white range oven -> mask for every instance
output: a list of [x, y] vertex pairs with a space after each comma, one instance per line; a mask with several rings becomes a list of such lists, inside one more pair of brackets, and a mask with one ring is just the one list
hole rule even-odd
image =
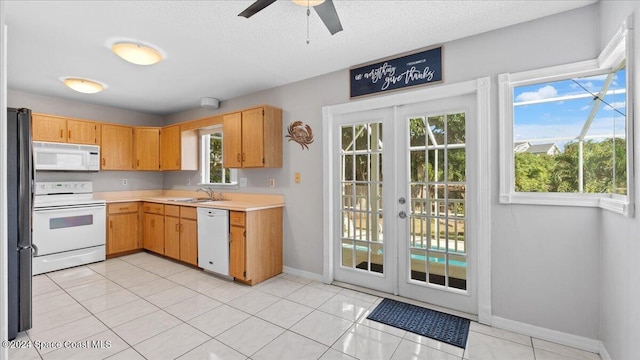
[[34, 207], [32, 228], [33, 250], [33, 275], [71, 267], [105, 260], [106, 226], [106, 205], [104, 200], [93, 200], [92, 182], [37, 182], [34, 194]]

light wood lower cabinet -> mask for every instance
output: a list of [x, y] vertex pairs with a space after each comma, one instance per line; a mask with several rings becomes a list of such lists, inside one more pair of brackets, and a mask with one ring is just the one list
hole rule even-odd
[[107, 243], [106, 254], [111, 255], [136, 250], [141, 248], [139, 233], [139, 202], [130, 202], [126, 203], [109, 204], [107, 208]]
[[198, 265], [197, 226], [197, 221], [196, 208], [183, 206], [165, 205], [165, 255], [172, 258], [197, 266]]
[[269, 278], [281, 273], [283, 268], [283, 249], [282, 240], [283, 208], [274, 208], [262, 210], [245, 212], [230, 211], [230, 275], [239, 281], [250, 285], [254, 285]]
[[164, 216], [164, 204], [149, 203], [145, 202], [143, 205], [143, 245], [144, 249], [164, 255], [165, 251], [165, 242], [164, 235], [165, 231]]

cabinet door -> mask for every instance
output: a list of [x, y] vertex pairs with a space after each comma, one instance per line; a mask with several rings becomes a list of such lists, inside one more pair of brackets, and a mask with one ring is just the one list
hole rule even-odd
[[135, 155], [135, 166], [136, 170], [160, 170], [160, 128], [135, 128], [134, 133]]
[[172, 258], [176, 259], [180, 259], [180, 219], [176, 217], [165, 216], [165, 255]]
[[164, 254], [164, 216], [162, 215], [145, 213], [143, 223], [143, 232], [144, 248], [151, 251], [161, 254]]
[[245, 264], [246, 259], [245, 248], [245, 244], [244, 227], [230, 226], [230, 267], [229, 272], [231, 276], [241, 279], [246, 279], [245, 273], [246, 269]]
[[110, 215], [108, 217], [107, 255], [138, 249], [138, 225], [139, 227], [138, 212], [134, 213], [130, 213]]
[[163, 128], [162, 127], [160, 140], [161, 150], [161, 166], [162, 170], [181, 170], [181, 140], [180, 125], [176, 125]]
[[[264, 167], [264, 135], [263, 112], [263, 108], [259, 108], [242, 112], [242, 167]], [[225, 132], [225, 143], [227, 140]]]
[[223, 164], [225, 168], [242, 168], [242, 128], [243, 130], [242, 121], [242, 113], [234, 113], [232, 114], [223, 115], [223, 132], [224, 136], [223, 147]]
[[89, 121], [69, 120], [67, 122], [67, 141], [70, 143], [85, 144], [89, 144], [94, 145], [98, 144], [98, 130], [97, 130], [100, 125], [97, 123]]
[[132, 163], [133, 155], [133, 128], [124, 126], [102, 124], [102, 136], [101, 147], [102, 163], [101, 170], [129, 170], [133, 169]]
[[32, 117], [32, 139], [36, 141], [61, 142], [67, 142], [67, 119], [34, 114]]
[[196, 266], [198, 265], [198, 251], [197, 228], [197, 221], [189, 219], [182, 218], [180, 225], [180, 260]]

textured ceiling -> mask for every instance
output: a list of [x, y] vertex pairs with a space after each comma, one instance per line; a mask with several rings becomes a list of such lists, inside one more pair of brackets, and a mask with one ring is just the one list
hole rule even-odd
[[[280, 0], [249, 19], [236, 16], [254, 1], [8, 1], [5, 6], [8, 29], [8, 85], [10, 89], [162, 115], [199, 106], [200, 97], [213, 97], [224, 100], [331, 72], [392, 55], [457, 39], [591, 4], [593, 0], [547, 1], [381, 1], [333, 0], [345, 31], [331, 36], [313, 10], [310, 19], [310, 45], [306, 44], [306, 9], [286, 0]], [[110, 44], [120, 40], [133, 40], [153, 45], [166, 54], [164, 62], [151, 66], [138, 66], [123, 61], [110, 51]], [[67, 76], [85, 77], [105, 83], [108, 87], [104, 92], [92, 95], [76, 93], [62, 85], [60, 78]]]

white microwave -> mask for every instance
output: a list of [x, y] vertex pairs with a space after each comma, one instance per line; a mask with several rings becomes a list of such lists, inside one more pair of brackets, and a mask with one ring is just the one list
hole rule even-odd
[[34, 166], [36, 170], [73, 171], [100, 171], [100, 147], [96, 145], [73, 144], [63, 143], [54, 143], [33, 141]]

